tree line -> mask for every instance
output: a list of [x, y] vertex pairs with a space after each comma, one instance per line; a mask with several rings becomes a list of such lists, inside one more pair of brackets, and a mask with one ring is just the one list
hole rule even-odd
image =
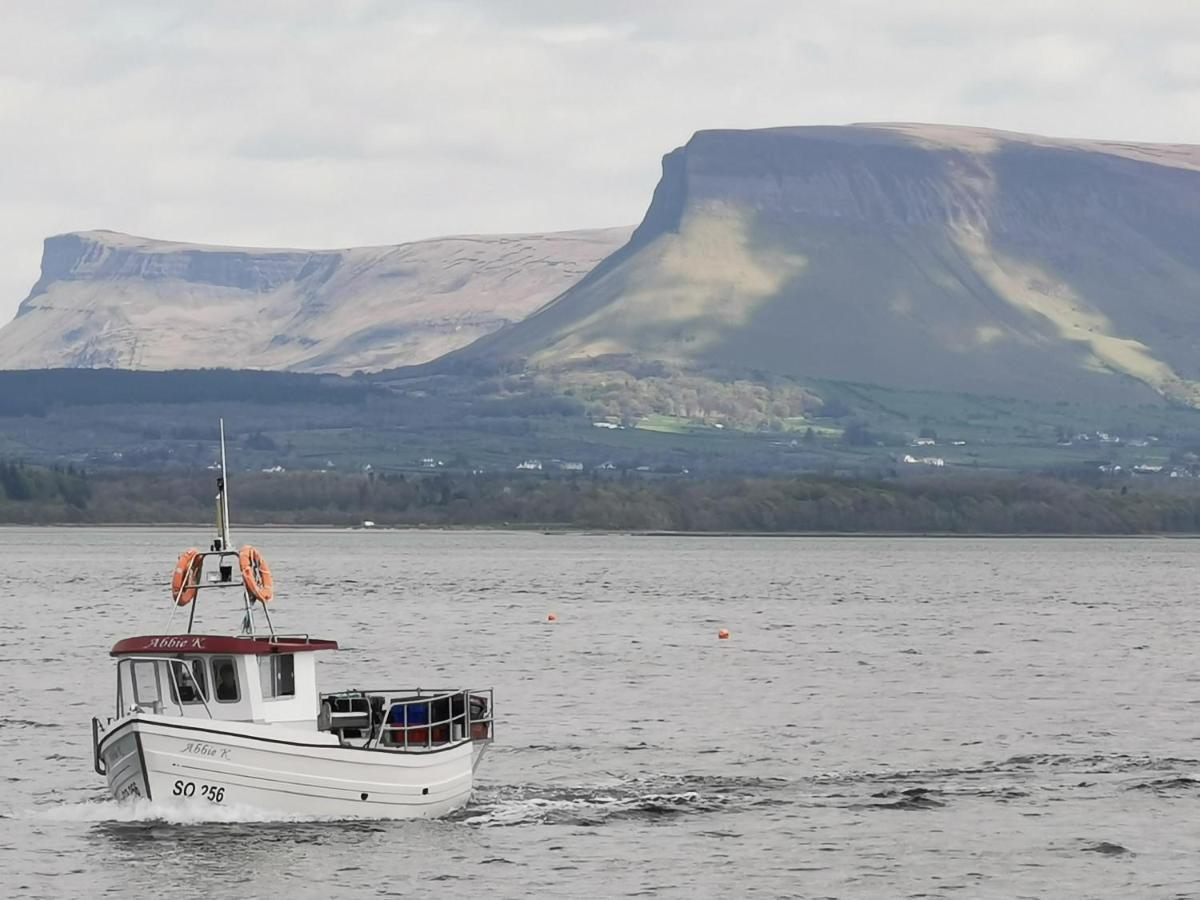
[[337, 376], [279, 372], [216, 369], [149, 372], [107, 369], [0, 370], [0, 416], [43, 416], [52, 408], [120, 403], [165, 404], [220, 402], [235, 398], [242, 402], [265, 404], [311, 403], [362, 404], [373, 389], [369, 384]]
[[[676, 479], [589, 476], [559, 477], [505, 475], [347, 475], [310, 471], [306, 472], [232, 474], [230, 481], [236, 521], [247, 524], [357, 525], [368, 519], [380, 525], [419, 526], [558, 527], [606, 530], [705, 532], [831, 532], [1027, 534], [1117, 534], [1200, 533], [1200, 492], [1087, 485], [1047, 477], [908, 480], [847, 480], [823, 477]], [[87, 473], [0, 463], [0, 521], [11, 523], [206, 523], [211, 519], [215, 486], [211, 473]]]
[[50, 514], [63, 514], [69, 509], [66, 519], [75, 521], [91, 500], [91, 485], [86, 473], [71, 466], [50, 468], [26, 465], [18, 462], [0, 462], [0, 522], [10, 504], [19, 511], [17, 504], [23, 505], [26, 512], [35, 507]]

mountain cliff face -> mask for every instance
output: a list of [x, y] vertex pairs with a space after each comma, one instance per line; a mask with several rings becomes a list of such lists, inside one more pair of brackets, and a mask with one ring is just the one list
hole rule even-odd
[[524, 316], [565, 290], [629, 237], [628, 227], [536, 235], [450, 237], [395, 246], [325, 251], [240, 249], [173, 243], [102, 231], [64, 234], [46, 239], [40, 278], [10, 324], [0, 330], [0, 368], [107, 367], [142, 369], [225, 367], [347, 372], [426, 362]]
[[1200, 147], [1072, 141], [948, 126], [866, 125], [703, 132], [667, 156], [649, 210], [630, 243], [537, 313], [453, 355], [452, 360], [520, 358], [547, 369], [620, 355], [666, 360], [693, 367], [756, 370], [922, 389], [1043, 398], [1199, 401], [1200, 397]]

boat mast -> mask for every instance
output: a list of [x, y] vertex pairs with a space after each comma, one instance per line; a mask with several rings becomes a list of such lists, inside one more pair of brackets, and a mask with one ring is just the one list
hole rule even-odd
[[220, 442], [220, 459], [221, 473], [218, 483], [217, 506], [217, 527], [220, 546], [213, 549], [228, 550], [230, 546], [228, 496], [226, 464], [226, 454], [223, 418], [219, 420]]
[[[213, 550], [229, 553], [231, 549], [229, 517], [228, 489], [224, 421], [221, 417], [219, 421], [220, 443], [220, 475], [218, 479], [218, 492], [216, 498], [217, 537], [213, 544]], [[245, 611], [242, 627], [242, 634], [253, 634], [253, 605], [247, 592], [243, 592]], [[220, 577], [222, 581], [230, 581], [232, 576], [232, 566], [228, 566], [223, 555], [220, 564]]]
[[[231, 546], [225, 437], [223, 417], [219, 421], [220, 461], [220, 473], [217, 479], [217, 493], [214, 499], [216, 527], [216, 535], [207, 553], [201, 556], [214, 555], [218, 557], [218, 574], [208, 580], [214, 584], [227, 585], [232, 583], [235, 566], [231, 559], [236, 560], [239, 554]], [[243, 598], [245, 612], [242, 625], [242, 634], [254, 634], [254, 604], [248, 591], [244, 589]], [[192, 633], [198, 601], [194, 600], [190, 605], [187, 627], [187, 633]], [[271, 635], [275, 634], [269, 614], [264, 603], [262, 611]], [[167, 627], [168, 632], [179, 604], [173, 603]]]
[[[217, 508], [217, 522], [218, 536], [213, 545], [213, 550], [218, 550], [226, 554], [221, 557], [220, 568], [220, 580], [225, 583], [232, 580], [233, 566], [226, 564], [227, 555], [238, 556], [231, 546], [229, 519], [229, 509], [225, 438], [223, 417], [219, 421], [220, 439], [220, 456], [221, 474], [218, 481]], [[245, 610], [242, 626], [242, 634], [254, 634], [254, 602], [247, 589], [243, 594]], [[270, 633], [273, 637], [275, 633], [265, 602], [261, 608]]]

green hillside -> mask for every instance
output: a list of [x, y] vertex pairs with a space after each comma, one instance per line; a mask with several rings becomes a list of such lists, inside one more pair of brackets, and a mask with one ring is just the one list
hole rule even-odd
[[447, 358], [455, 366], [508, 360], [548, 372], [582, 364], [602, 366], [613, 356], [665, 362], [695, 371], [751, 370], [795, 377], [877, 384], [904, 390], [956, 392], [1114, 406], [1166, 401], [1194, 405], [1200, 392], [1200, 149], [1065, 141], [977, 130], [912, 125], [702, 132], [664, 159], [663, 176], [644, 221], [628, 245], [536, 314]]

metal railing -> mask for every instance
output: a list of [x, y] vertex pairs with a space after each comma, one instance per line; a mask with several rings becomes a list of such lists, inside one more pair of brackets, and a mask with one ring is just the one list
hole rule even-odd
[[106, 730], [104, 725], [97, 717], [92, 716], [92, 732], [93, 754], [94, 769], [96, 773], [102, 776], [107, 776], [107, 768], [101, 756], [99, 749], [100, 740]]
[[[328, 702], [333, 714], [366, 716], [366, 722], [330, 727], [331, 732], [357, 731], [365, 748], [415, 752], [427, 751], [470, 742], [490, 743], [494, 738], [493, 689], [463, 690], [433, 690], [420, 688], [337, 692], [321, 695], [322, 704]], [[347, 711], [333, 710], [333, 706], [340, 701], [352, 707]], [[352, 705], [357, 702], [366, 706], [355, 710]]]
[[[318, 726], [334, 732], [357, 731], [364, 748], [414, 752], [427, 751], [465, 743], [490, 744], [494, 739], [493, 689], [439, 690], [417, 688], [323, 693], [319, 698], [322, 705], [328, 704], [331, 713], [365, 720], [350, 724]], [[180, 717], [188, 717], [186, 707], [196, 705], [183, 699], [178, 667], [186, 666], [187, 661], [183, 656], [155, 655], [121, 657], [117, 666], [116, 720], [140, 710], [162, 715], [166, 709], [174, 709]], [[148, 702], [139, 697], [136, 663], [153, 663], [155, 700]], [[187, 686], [210, 719], [215, 719], [204, 687], [184, 668], [189, 675]], [[133, 703], [126, 708], [122, 675], [127, 670]], [[93, 719], [93, 745], [98, 755], [99, 732], [105, 731], [103, 723]], [[349, 710], [333, 710], [339, 702], [349, 705]], [[163, 670], [170, 692], [164, 690]]]

